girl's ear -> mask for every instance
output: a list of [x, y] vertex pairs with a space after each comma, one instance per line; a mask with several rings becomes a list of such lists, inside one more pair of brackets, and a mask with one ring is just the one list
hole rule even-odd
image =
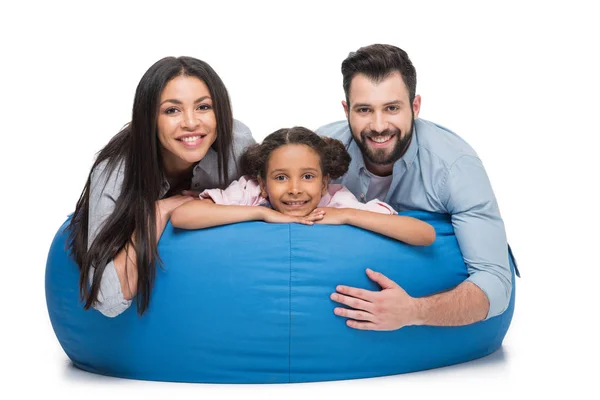
[[261, 191], [261, 196], [266, 199], [268, 198], [268, 194], [267, 194], [265, 182], [263, 180], [259, 175], [257, 178]]
[[328, 176], [324, 176], [323, 180], [322, 193], [321, 193], [323, 197], [327, 192], [329, 183], [329, 176], [327, 175]]

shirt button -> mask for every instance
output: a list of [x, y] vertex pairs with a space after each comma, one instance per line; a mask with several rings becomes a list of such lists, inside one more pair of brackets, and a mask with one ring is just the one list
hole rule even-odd
[[197, 183], [193, 185], [195, 186], [193, 187], [198, 188], [199, 187], [199, 183]]
[[361, 199], [364, 199], [365, 198], [365, 194], [363, 193], [361, 193], [360, 196]]

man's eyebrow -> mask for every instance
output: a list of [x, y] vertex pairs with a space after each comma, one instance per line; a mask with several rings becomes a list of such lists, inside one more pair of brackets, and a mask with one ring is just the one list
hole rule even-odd
[[385, 106], [397, 104], [401, 104], [405, 103], [401, 100], [394, 100], [389, 102], [388, 102], [383, 105]]
[[[167, 99], [162, 102], [161, 101], [161, 105], [165, 103], [170, 102], [178, 105], [182, 105], [183, 103], [180, 101], [176, 99]], [[210, 96], [203, 96], [194, 101], [196, 102], [194, 103], [198, 103], [210, 98]]]
[[[405, 103], [401, 100], [393, 100], [382, 104], [385, 106], [387, 106], [397, 104], [403, 104]], [[372, 105], [368, 103], [355, 103], [352, 108], [357, 107], [371, 107]]]

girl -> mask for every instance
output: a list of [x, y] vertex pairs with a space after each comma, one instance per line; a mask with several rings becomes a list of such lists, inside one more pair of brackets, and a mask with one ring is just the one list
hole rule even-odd
[[378, 200], [373, 200], [365, 204], [359, 202], [351, 192], [341, 185], [329, 184], [330, 180], [335, 179], [346, 173], [350, 162], [350, 157], [342, 143], [334, 139], [323, 138], [302, 126], [289, 129], [281, 129], [266, 137], [261, 145], [253, 145], [242, 155], [241, 166], [244, 177], [234, 182], [225, 190], [215, 189], [202, 191], [199, 196], [201, 200], [186, 203], [175, 210], [170, 219], [175, 227], [187, 229], [199, 229], [245, 221], [258, 220], [277, 223], [330, 224], [349, 224], [365, 229], [414, 245], [430, 245], [435, 239], [435, 231], [431, 225], [414, 218], [396, 215], [392, 207]]
[[70, 250], [80, 268], [79, 290], [86, 310], [93, 306], [106, 316], [115, 316], [127, 309], [136, 293], [138, 313], [143, 314], [148, 307], [158, 261], [157, 243], [173, 210], [193, 197], [178, 194], [184, 189], [203, 190], [214, 187], [225, 187], [239, 177], [237, 162], [242, 151], [254, 141], [247, 127], [233, 119], [228, 93], [221, 79], [207, 63], [190, 57], [169, 57], [156, 62], [144, 75], [138, 85], [135, 95], [131, 122], [116, 135], [101, 151], [95, 161], [70, 223]]

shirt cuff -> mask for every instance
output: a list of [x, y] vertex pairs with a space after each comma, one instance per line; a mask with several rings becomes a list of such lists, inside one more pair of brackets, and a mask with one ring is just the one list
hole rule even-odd
[[126, 300], [123, 295], [120, 282], [113, 261], [106, 265], [100, 284], [100, 289], [98, 293], [97, 300], [92, 307], [107, 317], [116, 317], [130, 307], [132, 300]]
[[478, 286], [487, 296], [489, 303], [489, 309], [488, 314], [485, 319], [486, 320], [501, 314], [507, 309], [510, 301], [512, 286], [512, 282], [503, 282], [503, 280], [497, 276], [487, 272], [479, 271], [469, 276], [467, 280]]

